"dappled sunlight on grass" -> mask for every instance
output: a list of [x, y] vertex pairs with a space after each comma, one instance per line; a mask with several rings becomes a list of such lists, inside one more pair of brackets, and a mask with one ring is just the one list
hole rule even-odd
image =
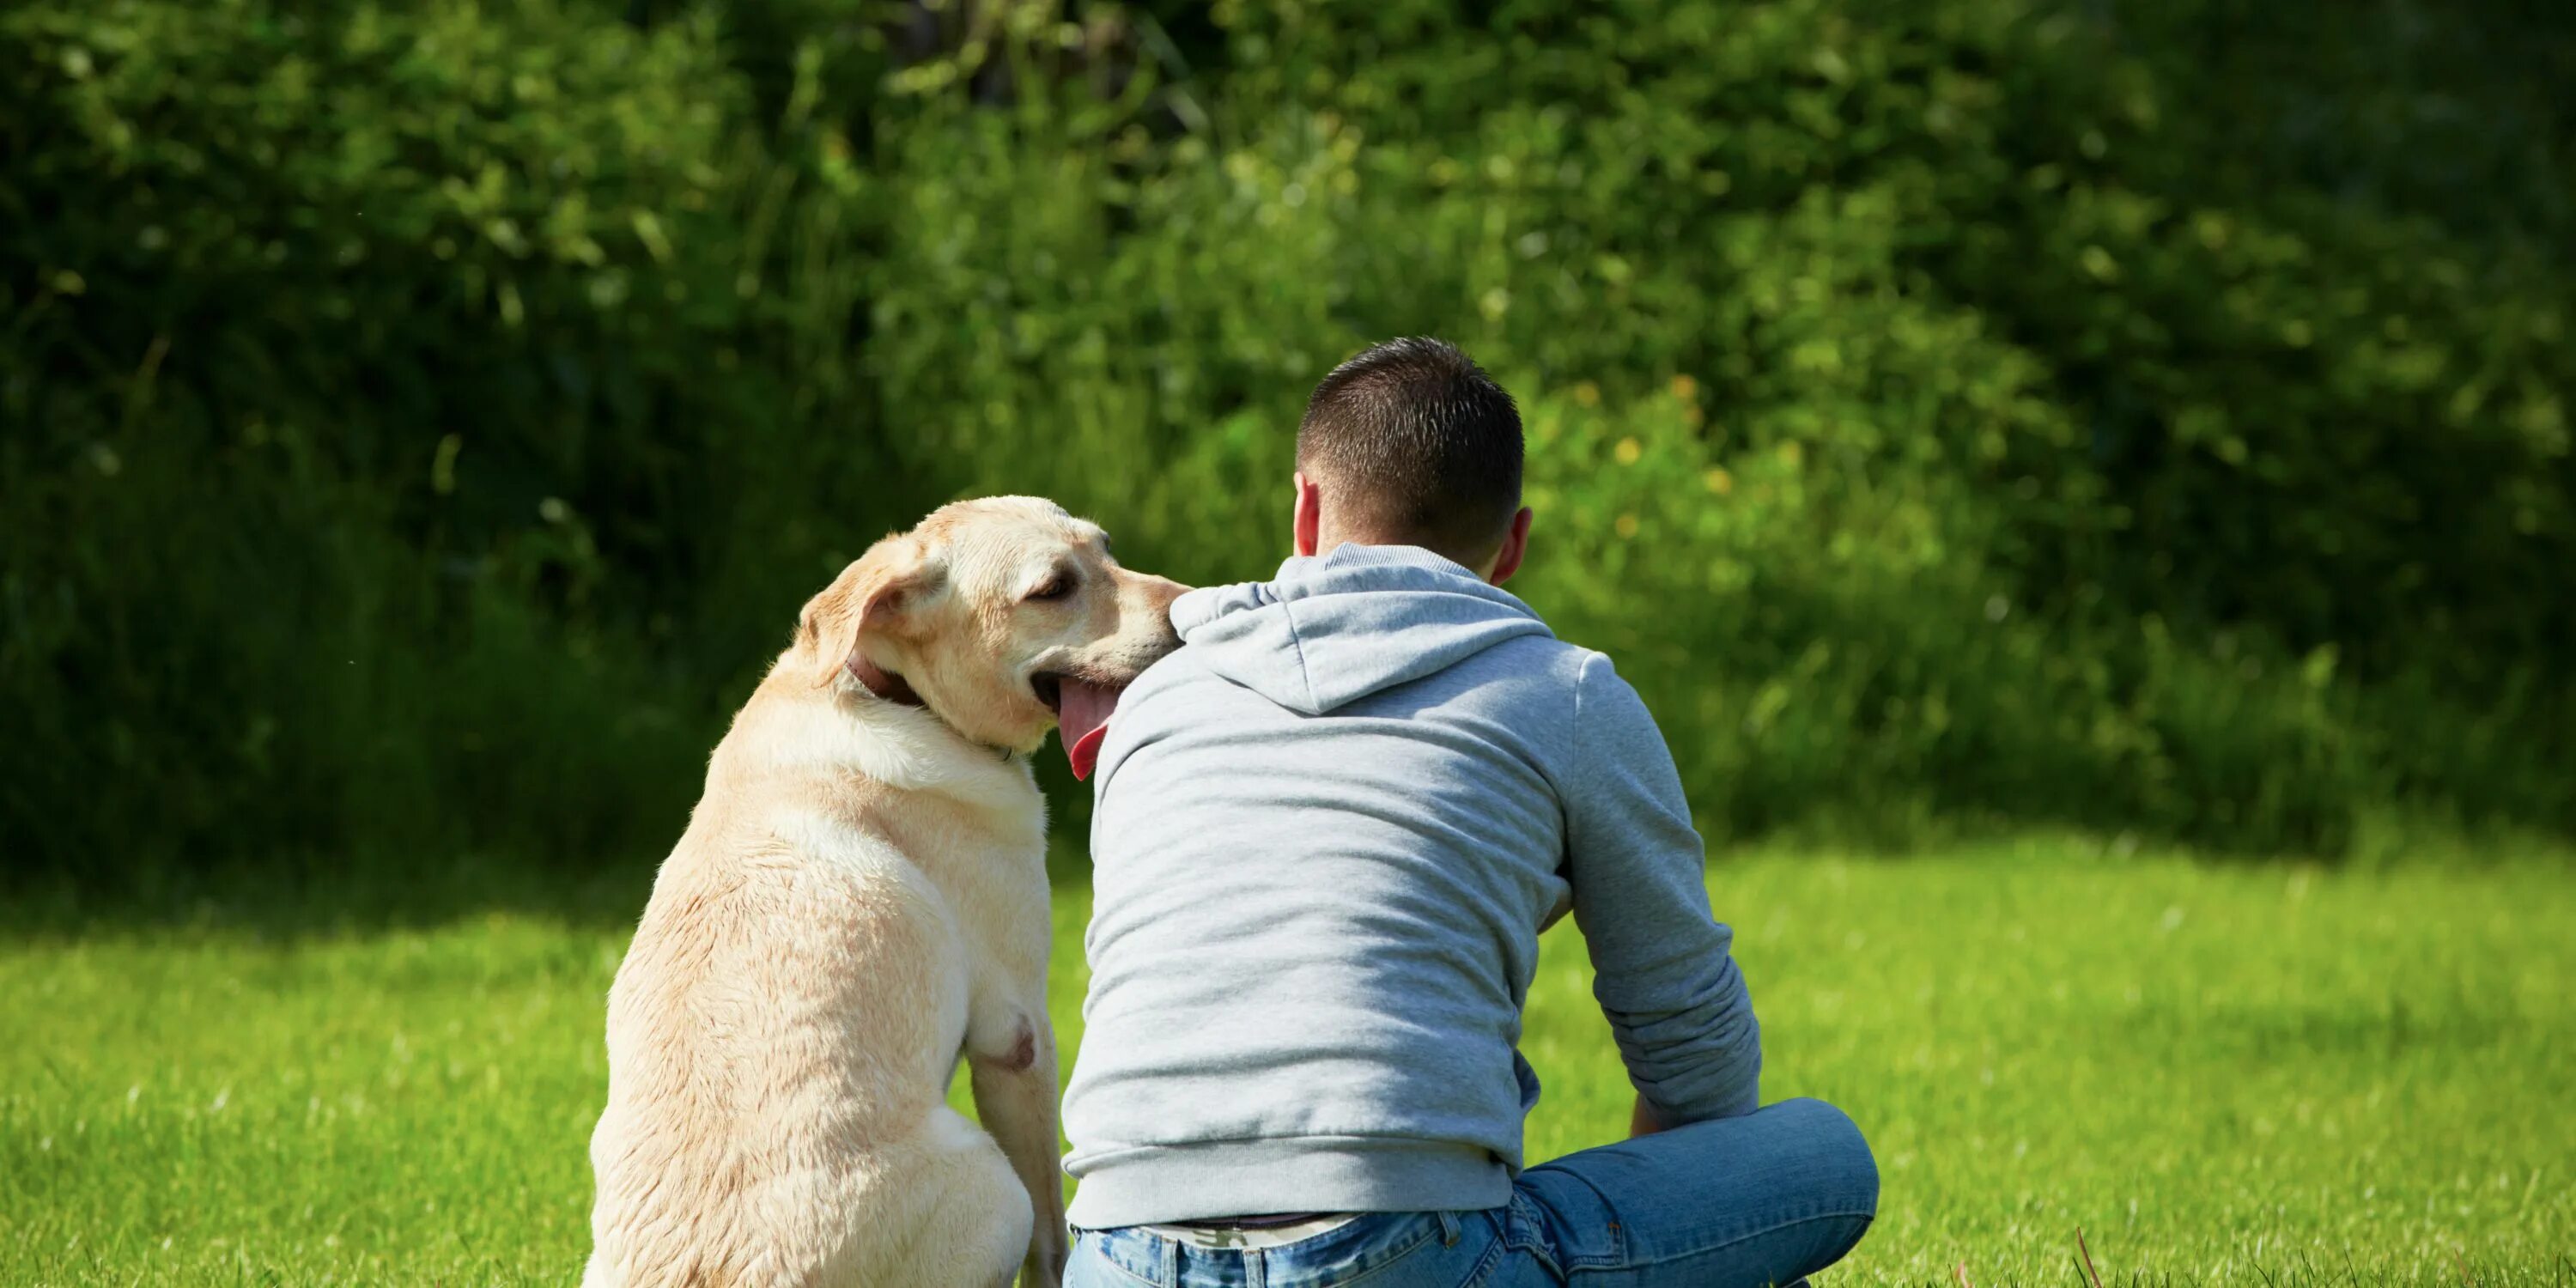
[[[1999, 1282], [2066, 1281], [2080, 1228], [2106, 1281], [2140, 1271], [2227, 1283], [2271, 1273], [2416, 1281], [2553, 1282], [2576, 1231], [2564, 1073], [2575, 1055], [2576, 873], [2562, 860], [2364, 872], [2098, 856], [2090, 846], [2031, 843], [1893, 862], [1776, 851], [1714, 865], [1710, 877], [1766, 1024], [1766, 1098], [1815, 1095], [1845, 1106], [1873, 1138], [1886, 1177], [1882, 1217], [1841, 1282]], [[53, 932], [0, 950], [0, 1281], [563, 1281], [586, 1251], [587, 1136], [604, 1087], [601, 999], [624, 943], [624, 927], [497, 911], [438, 925], [284, 937], [210, 928], [109, 929], [88, 940]], [[1628, 1099], [1570, 922], [1547, 939], [1524, 1046], [1547, 1086], [1528, 1136], [1534, 1159], [1616, 1138]], [[1058, 899], [1057, 1014], [1068, 1050], [1077, 1042], [1085, 890], [1069, 883]]]

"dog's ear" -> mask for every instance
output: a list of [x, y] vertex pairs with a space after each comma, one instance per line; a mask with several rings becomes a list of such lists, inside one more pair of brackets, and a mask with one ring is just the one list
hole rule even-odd
[[905, 536], [888, 536], [847, 567], [833, 583], [806, 603], [800, 619], [799, 643], [813, 650], [813, 679], [818, 686], [832, 682], [856, 653], [863, 635], [899, 628], [933, 584], [938, 573], [926, 549], [917, 541]]

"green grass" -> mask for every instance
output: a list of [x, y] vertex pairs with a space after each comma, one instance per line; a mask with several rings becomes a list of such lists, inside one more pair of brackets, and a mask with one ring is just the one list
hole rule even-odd
[[[1839, 1282], [2071, 1282], [2079, 1227], [2104, 1280], [2576, 1283], [2576, 866], [2559, 857], [2363, 872], [2107, 856], [2084, 844], [2032, 844], [1888, 862], [1776, 852], [1714, 866], [1710, 885], [1738, 940], [1766, 1027], [1769, 1096], [1819, 1095], [1845, 1106], [1872, 1136], [1885, 1172], [1882, 1218]], [[185, 917], [107, 919], [75, 910], [23, 917], [0, 950], [0, 1283], [569, 1281], [586, 1249], [586, 1136], [602, 1092], [601, 998], [642, 891], [629, 881], [541, 899], [502, 878], [498, 907], [318, 919], [295, 892], [236, 891]], [[1613, 1139], [1627, 1099], [1571, 928], [1552, 934], [1532, 1001], [1527, 1051], [1549, 1086], [1529, 1131], [1533, 1158]], [[1084, 891], [1059, 897], [1058, 1021], [1073, 1036]]]

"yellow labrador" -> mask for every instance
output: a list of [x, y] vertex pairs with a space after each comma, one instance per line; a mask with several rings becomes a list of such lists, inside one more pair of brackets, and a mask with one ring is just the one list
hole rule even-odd
[[[955, 503], [876, 545], [805, 606], [798, 631], [713, 753], [701, 802], [664, 866], [608, 1000], [609, 1097], [590, 1146], [597, 1187], [587, 1285], [956, 1285], [1057, 1284], [1066, 1250], [1058, 1156], [1057, 1055], [1045, 1003], [1050, 934], [1043, 803], [1025, 761], [1067, 706], [1095, 724], [1124, 683], [1176, 645], [1167, 608], [1182, 586], [1120, 568], [1099, 528], [1042, 499], [1000, 498]], [[945, 1106], [945, 1090], [962, 1052], [985, 1131]]]

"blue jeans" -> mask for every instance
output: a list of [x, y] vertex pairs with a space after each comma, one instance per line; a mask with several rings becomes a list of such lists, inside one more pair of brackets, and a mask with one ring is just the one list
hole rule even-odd
[[1508, 1205], [1485, 1211], [1369, 1214], [1322, 1235], [1264, 1250], [1206, 1250], [1134, 1228], [1076, 1231], [1066, 1288], [1326, 1288], [1365, 1281], [1366, 1288], [1529, 1288], [1573, 1282], [1580, 1288], [1716, 1288], [1790, 1284], [1837, 1261], [1857, 1244], [1875, 1214], [1879, 1178], [1868, 1146], [1851, 1120], [1830, 1105], [1802, 1098], [1769, 1106], [1745, 1116], [1696, 1124], [1567, 1156], [1521, 1173]]

